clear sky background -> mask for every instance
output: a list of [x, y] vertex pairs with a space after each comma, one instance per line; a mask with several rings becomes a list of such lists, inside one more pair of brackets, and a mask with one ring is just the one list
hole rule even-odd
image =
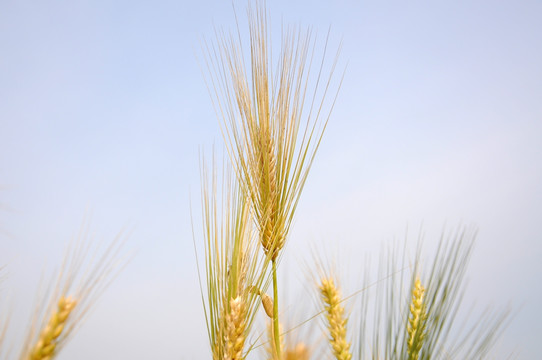
[[[137, 250], [135, 258], [98, 302], [91, 317], [58, 359], [210, 359], [199, 291], [190, 216], [190, 198], [197, 223], [199, 216], [199, 152], [222, 146], [221, 134], [196, 56], [201, 53], [200, 38], [213, 38], [213, 26], [235, 29], [234, 12], [230, 1], [4, 1], [0, 2], [0, 204], [0, 264], [7, 264], [7, 277], [0, 286], [1, 307], [13, 312], [11, 336], [21, 338], [42, 273], [48, 274], [61, 259], [64, 246], [78, 230], [86, 214], [92, 211], [92, 228], [100, 239], [112, 239], [125, 225], [134, 227], [126, 248]], [[279, 35], [281, 21], [314, 27], [322, 41], [331, 24], [331, 45], [343, 42], [340, 67], [347, 67], [340, 95], [299, 206], [294, 228], [283, 261], [282, 281], [294, 289], [306, 287], [301, 261], [311, 261], [310, 247], [324, 248], [339, 254], [345, 276], [358, 280], [367, 254], [376, 263], [381, 245], [406, 236], [415, 240], [423, 223], [427, 245], [435, 244], [444, 226], [451, 229], [460, 224], [475, 224], [480, 230], [471, 264], [465, 311], [475, 302], [479, 313], [487, 304], [499, 308], [511, 303], [516, 315], [499, 345], [504, 355], [513, 350], [519, 359], [536, 359], [542, 330], [542, 235], [542, 3], [538, 1], [320, 1], [293, 0], [269, 2], [272, 33]], [[285, 301], [303, 315], [303, 305], [294, 290]], [[246, 1], [236, 1], [237, 14], [243, 20]], [[355, 281], [346, 281], [345, 293], [357, 290]], [[242, 35], [248, 34], [241, 19]]]

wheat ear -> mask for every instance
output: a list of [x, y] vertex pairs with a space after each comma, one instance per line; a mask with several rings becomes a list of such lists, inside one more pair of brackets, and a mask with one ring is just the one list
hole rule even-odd
[[206, 284], [207, 296], [202, 292], [210, 345], [214, 360], [235, 359], [244, 359], [253, 347], [243, 349], [259, 306], [260, 289], [266, 289], [265, 279], [267, 275], [262, 269], [261, 257], [257, 255], [260, 246], [250, 220], [250, 209], [244, 193], [234, 178], [225, 169], [220, 180], [213, 160], [213, 166], [210, 173], [206, 165], [202, 160], [202, 197]]
[[327, 325], [330, 335], [329, 343], [332, 347], [334, 355], [337, 360], [349, 360], [353, 357], [350, 351], [350, 344], [346, 339], [346, 328], [347, 320], [344, 315], [344, 309], [340, 304], [341, 299], [339, 290], [336, 287], [332, 278], [322, 278], [321, 280], [320, 291], [321, 297], [325, 305], [326, 316], [327, 320]]
[[62, 296], [59, 301], [55, 312], [51, 316], [48, 323], [42, 331], [41, 330], [40, 336], [37, 342], [34, 346], [30, 355], [30, 360], [50, 360], [54, 356], [58, 337], [61, 335], [67, 320], [70, 314], [76, 305], [77, 304], [76, 300]]
[[424, 298], [425, 290], [419, 278], [416, 278], [414, 289], [412, 291], [412, 301], [410, 305], [410, 315], [408, 329], [408, 338], [407, 342], [408, 348], [408, 360], [417, 360], [422, 346], [425, 335], [425, 326], [427, 318], [426, 306], [424, 302]]
[[226, 317], [226, 348], [224, 360], [239, 360], [243, 358], [242, 354], [245, 340], [245, 330], [246, 326], [245, 315], [245, 306], [242, 297], [237, 297], [230, 300], [230, 309], [229, 313]]
[[[67, 249], [61, 266], [56, 279], [46, 292], [38, 295], [36, 307], [18, 360], [50, 360], [59, 355], [63, 348], [80, 327], [95, 302], [129, 259], [120, 255], [125, 239], [120, 233], [103, 251], [98, 247], [93, 247], [91, 243], [93, 239], [89, 233], [89, 225], [86, 221], [81, 228], [79, 235], [70, 244]], [[72, 294], [68, 298], [66, 294]]]

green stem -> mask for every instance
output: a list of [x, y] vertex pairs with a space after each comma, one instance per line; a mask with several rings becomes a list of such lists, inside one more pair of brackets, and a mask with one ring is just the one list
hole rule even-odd
[[273, 327], [274, 339], [277, 357], [277, 359], [281, 359], [280, 338], [279, 328], [278, 305], [278, 289], [277, 280], [276, 261], [274, 258], [272, 261], [273, 291]]

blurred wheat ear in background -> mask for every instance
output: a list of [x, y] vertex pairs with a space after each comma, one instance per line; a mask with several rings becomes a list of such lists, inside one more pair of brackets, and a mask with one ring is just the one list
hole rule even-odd
[[125, 239], [125, 235], [121, 233], [103, 249], [96, 245], [96, 241], [89, 231], [88, 224], [83, 224], [79, 234], [70, 244], [65, 254], [63, 263], [53, 284], [45, 289], [45, 293], [38, 295], [33, 316], [25, 338], [23, 349], [19, 356], [19, 360], [50, 360], [56, 357], [77, 331], [98, 299], [116, 276], [129, 261], [129, 257], [121, 254]]
[[335, 283], [332, 277], [321, 278], [321, 283], [319, 287], [322, 301], [324, 305], [327, 322], [327, 326], [329, 333], [329, 342], [333, 350], [333, 353], [336, 359], [341, 360], [349, 360], [353, 357], [350, 351], [350, 344], [347, 340], [347, 331], [346, 327], [348, 320], [345, 314], [344, 308], [341, 304], [341, 295], [339, 290], [335, 285]]
[[425, 324], [427, 317], [426, 306], [424, 302], [424, 296], [425, 290], [422, 286], [419, 278], [417, 278], [412, 293], [412, 302], [410, 306], [410, 314], [408, 330], [408, 338], [407, 342], [408, 348], [408, 356], [410, 360], [418, 360], [419, 355], [425, 334]]
[[[458, 227], [455, 231], [444, 232], [439, 242], [435, 254], [422, 256], [422, 248], [419, 246], [413, 263], [406, 261], [410, 258], [406, 247], [401, 251], [399, 246], [394, 245], [381, 258], [378, 280], [375, 292], [368, 288], [362, 292], [362, 310], [358, 341], [358, 358], [411, 359], [478, 359], [496, 356], [490, 351], [504, 329], [510, 317], [510, 311], [506, 309], [498, 311], [484, 311], [480, 316], [469, 316], [469, 321], [460, 321], [464, 308], [462, 300], [465, 289], [464, 280], [477, 230], [467, 227]], [[372, 332], [366, 330], [369, 322], [372, 326]]]
[[51, 359], [55, 352], [58, 338], [62, 335], [64, 328], [70, 314], [76, 305], [76, 301], [70, 298], [66, 298], [62, 296], [58, 302], [57, 308], [51, 316], [47, 325], [42, 330], [40, 334], [39, 339], [32, 349], [30, 356], [30, 360], [47, 360]]

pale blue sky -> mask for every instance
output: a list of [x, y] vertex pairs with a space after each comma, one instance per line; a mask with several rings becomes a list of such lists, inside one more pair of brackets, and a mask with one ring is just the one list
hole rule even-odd
[[[136, 257], [98, 303], [93, 315], [58, 359], [209, 359], [206, 334], [197, 281], [190, 220], [190, 196], [198, 218], [199, 188], [199, 150], [221, 145], [220, 131], [196, 56], [201, 53], [200, 38], [213, 38], [213, 26], [235, 29], [234, 15], [230, 1], [5, 1], [0, 2], [0, 185], [0, 202], [10, 208], [0, 213], [0, 225], [11, 235], [0, 234], [0, 264], [8, 264], [9, 277], [2, 285], [0, 296], [14, 299], [16, 323], [25, 321], [43, 267], [59, 263], [64, 245], [78, 229], [88, 209], [92, 209], [92, 226], [101, 238], [112, 238], [124, 225], [135, 225], [127, 247], [138, 250]], [[269, 7], [273, 31], [278, 34], [281, 22], [313, 26], [322, 40], [331, 24], [331, 45], [343, 42], [340, 67], [347, 69], [340, 95], [304, 193], [284, 260], [290, 284], [295, 289], [304, 278], [296, 263], [311, 256], [306, 249], [314, 244], [342, 253], [353, 274], [364, 267], [358, 261], [368, 253], [376, 263], [382, 243], [404, 236], [407, 225], [413, 241], [422, 222], [428, 243], [435, 242], [443, 225], [475, 224], [481, 229], [469, 273], [469, 292], [465, 301], [502, 306], [510, 302], [518, 312], [501, 343], [504, 350], [519, 349], [519, 359], [535, 359], [542, 330], [541, 296], [542, 248], [540, 229], [542, 213], [542, 4], [538, 1], [364, 1], [291, 1], [274, 1]], [[238, 14], [243, 20], [246, 1], [235, 1]], [[248, 33], [241, 19], [242, 35]]]

